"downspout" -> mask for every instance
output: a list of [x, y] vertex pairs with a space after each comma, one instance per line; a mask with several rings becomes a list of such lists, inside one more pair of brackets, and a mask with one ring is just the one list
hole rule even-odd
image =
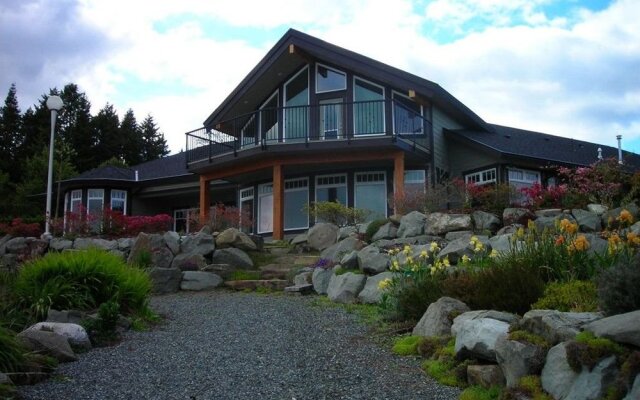
[[618, 162], [619, 164], [623, 164], [622, 152], [621, 143], [622, 135], [617, 135], [616, 137], [618, 144]]

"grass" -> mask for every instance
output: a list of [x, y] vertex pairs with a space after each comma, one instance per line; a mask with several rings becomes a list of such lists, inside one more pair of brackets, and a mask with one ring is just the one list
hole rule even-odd
[[419, 353], [418, 349], [421, 344], [423, 337], [419, 336], [405, 336], [397, 339], [393, 345], [392, 350], [395, 354], [403, 356], [418, 355]]
[[253, 262], [255, 268], [266, 265], [273, 264], [279, 256], [269, 253], [270, 252], [249, 251], [247, 253]]
[[25, 351], [18, 342], [14, 333], [6, 328], [0, 327], [0, 372], [13, 372], [18, 370], [20, 365], [24, 362], [25, 357], [24, 356]]
[[235, 270], [237, 271], [233, 271], [229, 279], [230, 280], [257, 280], [261, 279], [261, 271], [245, 270]]
[[461, 381], [455, 372], [456, 364], [453, 360], [445, 360], [431, 359], [425, 361], [422, 366], [426, 373], [440, 383], [449, 386], [462, 387], [467, 383]]
[[481, 386], [472, 386], [465, 389], [460, 395], [459, 400], [495, 400], [499, 399], [501, 394], [502, 390], [499, 386], [493, 386], [489, 388], [485, 388]]

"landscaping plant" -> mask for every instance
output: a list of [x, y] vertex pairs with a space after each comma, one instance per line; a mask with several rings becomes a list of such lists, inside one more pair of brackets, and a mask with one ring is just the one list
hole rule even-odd
[[303, 211], [309, 214], [310, 217], [320, 222], [330, 223], [340, 227], [347, 226], [353, 226], [365, 222], [370, 213], [370, 211], [353, 207], [349, 207], [336, 201], [319, 201], [321, 202], [310, 203], [304, 206]]
[[599, 305], [602, 311], [609, 315], [619, 314], [634, 311], [640, 309], [640, 255], [627, 262], [622, 262], [606, 270], [599, 275], [597, 280]]
[[17, 371], [24, 360], [25, 349], [23, 349], [16, 339], [15, 333], [10, 330], [0, 326], [0, 372], [7, 373]]
[[595, 283], [591, 281], [572, 280], [567, 282], [552, 282], [548, 284], [544, 290], [544, 294], [532, 306], [533, 309], [552, 309], [564, 312], [594, 312], [598, 310], [598, 302], [597, 289]]

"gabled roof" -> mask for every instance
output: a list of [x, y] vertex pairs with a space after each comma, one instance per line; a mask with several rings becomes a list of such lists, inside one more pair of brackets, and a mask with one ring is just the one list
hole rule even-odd
[[[498, 152], [503, 155], [542, 160], [548, 165], [553, 164], [561, 164], [581, 166], [586, 166], [598, 161], [598, 148], [602, 149], [602, 158], [618, 158], [618, 150], [614, 147], [532, 131], [498, 125], [490, 124], [493, 128], [493, 132], [466, 130], [448, 130], [446, 133], [449, 138], [456, 140], [461, 140], [471, 144], [478, 145]], [[623, 151], [623, 158], [626, 164], [635, 169], [640, 169], [640, 156], [631, 152]]]
[[181, 152], [176, 154], [150, 161], [126, 168], [107, 166], [92, 169], [77, 176], [63, 181], [68, 183], [81, 181], [102, 180], [128, 181], [135, 182], [135, 171], [138, 171], [138, 181], [162, 179], [179, 176], [192, 175], [186, 168], [186, 163], [185, 152]]
[[[262, 84], [261, 80], [270, 83], [273, 87], [273, 82], [284, 77], [280, 69], [293, 68], [298, 68], [306, 62], [298, 56], [289, 54], [288, 47], [292, 44], [303, 51], [305, 55], [360, 74], [364, 77], [388, 84], [399, 89], [412, 89], [467, 125], [471, 128], [483, 130], [491, 130], [490, 126], [466, 106], [437, 84], [433, 82], [391, 66], [293, 29], [289, 29], [285, 34], [270, 50], [265, 56], [249, 73], [231, 93], [212, 113], [204, 122], [205, 127], [210, 127], [216, 123], [236, 116], [231, 111], [242, 102], [251, 101], [253, 96], [247, 95], [255, 85]], [[248, 112], [254, 110], [242, 110]]]

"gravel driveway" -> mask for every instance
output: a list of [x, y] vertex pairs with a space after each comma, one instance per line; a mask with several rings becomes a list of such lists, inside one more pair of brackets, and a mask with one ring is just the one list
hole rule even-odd
[[151, 299], [153, 308], [168, 317], [167, 321], [150, 332], [129, 332], [119, 346], [96, 349], [81, 355], [79, 361], [61, 365], [58, 370], [60, 377], [34, 386], [21, 388], [24, 399], [323, 399], [456, 399], [460, 391], [436, 384], [420, 370], [418, 361], [397, 356], [366, 339], [367, 328], [356, 321], [356, 317], [339, 308], [313, 306], [311, 298], [252, 294], [217, 291], [208, 293], [168, 295]]

